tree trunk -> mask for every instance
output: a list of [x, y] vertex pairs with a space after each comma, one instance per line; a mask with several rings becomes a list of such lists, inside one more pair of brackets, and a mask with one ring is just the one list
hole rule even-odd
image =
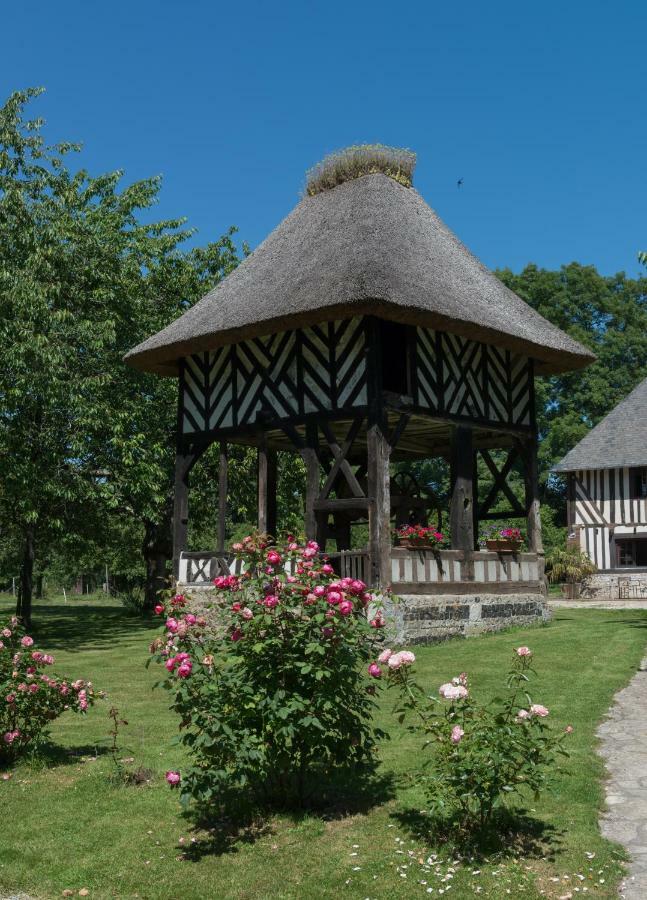
[[21, 618], [23, 625], [27, 628], [31, 628], [31, 619], [33, 588], [33, 573], [35, 553], [34, 538], [34, 534], [33, 529], [27, 529], [25, 536], [25, 540], [20, 573], [20, 589], [16, 612], [17, 616]]
[[153, 609], [158, 599], [159, 592], [168, 586], [167, 581], [167, 562], [173, 555], [171, 515], [167, 514], [161, 523], [145, 522], [145, 536], [142, 548], [146, 569], [144, 609], [149, 610]]
[[41, 572], [36, 578], [36, 589], [35, 593], [36, 599], [43, 599], [43, 590], [44, 576]]

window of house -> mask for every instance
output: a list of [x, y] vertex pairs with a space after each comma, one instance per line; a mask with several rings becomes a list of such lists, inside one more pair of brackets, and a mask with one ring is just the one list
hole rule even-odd
[[410, 395], [409, 372], [409, 349], [408, 330], [406, 325], [384, 320], [379, 320], [382, 352], [382, 382], [384, 390], [401, 395]]
[[637, 538], [639, 539], [617, 540], [616, 543], [617, 563], [619, 567], [647, 567], [647, 538]]
[[630, 476], [631, 498], [636, 499], [647, 498], [647, 468], [635, 468], [630, 470]]

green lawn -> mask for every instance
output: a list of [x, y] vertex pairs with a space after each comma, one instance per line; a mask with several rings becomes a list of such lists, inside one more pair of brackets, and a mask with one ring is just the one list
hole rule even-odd
[[[540, 836], [533, 846], [510, 846], [489, 859], [458, 859], [418, 837], [415, 815], [424, 807], [424, 796], [412, 777], [423, 754], [418, 741], [399, 728], [390, 713], [392, 697], [387, 694], [380, 717], [394, 738], [382, 747], [382, 774], [392, 782], [391, 794], [344, 815], [333, 810], [327, 816], [275, 817], [254, 835], [230, 844], [195, 830], [162, 778], [165, 770], [183, 764], [177, 747], [171, 743], [178, 724], [166, 709], [166, 692], [151, 690], [158, 673], [144, 668], [150, 642], [159, 624], [126, 617], [121, 608], [95, 599], [36, 604], [34, 633], [40, 646], [56, 655], [56, 670], [91, 680], [109, 693], [109, 700], [98, 703], [87, 719], [68, 714], [56, 723], [52, 735], [59, 748], [46, 767], [21, 765], [0, 788], [5, 819], [0, 838], [0, 896], [21, 890], [36, 898], [59, 898], [64, 890], [88, 889], [90, 897], [193, 898], [385, 898], [425, 896], [481, 897], [615, 897], [622, 854], [598, 835], [597, 818], [602, 796], [602, 767], [594, 752], [594, 731], [615, 693], [634, 673], [647, 641], [647, 612], [562, 609], [550, 625], [417, 649], [419, 677], [432, 690], [462, 669], [469, 672], [472, 689], [485, 695], [498, 689], [512, 648], [524, 642], [534, 649], [542, 682], [535, 699], [548, 705], [558, 726], [575, 725], [567, 771], [557, 775], [554, 792], [526, 810]], [[129, 723], [123, 735], [124, 754], [156, 773], [150, 785], [126, 786], [111, 782], [112, 764], [106, 754], [109, 706], [115, 703]], [[10, 598], [3, 598], [0, 608], [10, 610]], [[439, 855], [431, 866], [424, 862], [433, 854]]]

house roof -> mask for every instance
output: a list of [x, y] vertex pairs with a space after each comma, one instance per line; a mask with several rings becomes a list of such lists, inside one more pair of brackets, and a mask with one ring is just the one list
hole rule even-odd
[[647, 466], [647, 379], [645, 379], [603, 419], [554, 467], [553, 471], [558, 472], [626, 467], [640, 467]]
[[126, 363], [143, 370], [175, 375], [178, 358], [244, 339], [347, 316], [369, 314], [396, 321], [425, 325], [504, 347], [536, 359], [539, 374], [580, 368], [594, 359], [593, 354], [531, 308], [473, 256], [414, 189], [403, 186], [384, 174], [369, 174], [302, 200], [283, 222], [236, 269], [177, 320], [127, 353]]

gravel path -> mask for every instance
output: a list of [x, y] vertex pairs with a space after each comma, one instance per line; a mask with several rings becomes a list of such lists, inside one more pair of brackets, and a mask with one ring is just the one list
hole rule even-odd
[[620, 895], [627, 900], [645, 900], [647, 896], [647, 657], [629, 685], [617, 694], [607, 719], [598, 727], [598, 736], [601, 741], [600, 751], [610, 776], [606, 784], [607, 808], [601, 818], [601, 829], [604, 836], [622, 844], [631, 855], [628, 875], [621, 887]]
[[638, 610], [639, 609], [647, 610], [647, 600], [584, 600], [565, 600], [548, 598], [549, 608], [572, 608], [583, 609], [590, 608], [615, 610], [630, 609]]

